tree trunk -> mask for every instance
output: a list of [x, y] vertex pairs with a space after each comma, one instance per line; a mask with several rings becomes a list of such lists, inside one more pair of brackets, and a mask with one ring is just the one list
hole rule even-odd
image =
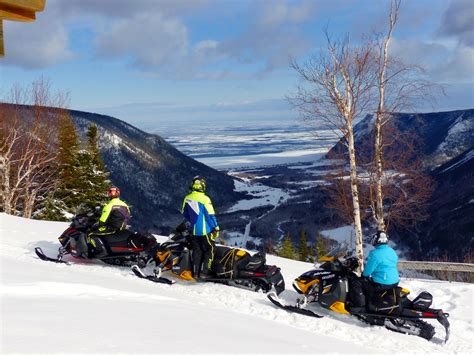
[[350, 165], [350, 173], [351, 189], [353, 204], [353, 211], [355, 234], [356, 238], [355, 242], [356, 246], [356, 255], [359, 261], [359, 271], [362, 272], [364, 268], [364, 260], [362, 230], [360, 212], [359, 198], [357, 180], [356, 160], [352, 124], [348, 124], [348, 145]]
[[375, 147], [374, 151], [375, 153], [376, 175], [375, 193], [376, 193], [375, 215], [377, 223], [377, 229], [385, 231], [385, 226], [383, 204], [383, 167], [382, 162], [383, 158], [382, 135], [381, 128], [382, 130], [382, 115], [379, 111], [377, 114], [375, 126]]
[[30, 219], [31, 218], [36, 200], [37, 193], [36, 189], [29, 194], [25, 195], [24, 204], [23, 217], [26, 218]]
[[2, 188], [1, 192], [2, 196], [3, 211], [8, 214], [12, 214], [12, 192], [10, 184], [10, 166], [9, 162], [4, 159], [3, 158], [2, 169]]

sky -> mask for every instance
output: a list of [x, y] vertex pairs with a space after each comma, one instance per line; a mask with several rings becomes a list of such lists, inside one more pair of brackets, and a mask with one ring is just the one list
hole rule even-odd
[[[30, 23], [4, 21], [4, 33], [6, 57], [0, 60], [0, 97], [5, 97], [14, 84], [26, 85], [41, 77], [49, 78], [56, 89], [69, 93], [69, 108], [112, 115], [151, 131], [162, 122], [198, 124], [203, 120], [215, 119], [225, 122], [266, 119], [288, 119], [298, 117], [285, 98], [295, 92], [299, 80], [289, 64], [291, 59], [303, 61], [325, 46], [325, 28], [334, 39], [347, 35], [355, 42], [365, 34], [386, 30], [389, 2], [384, 0], [313, 0], [307, 1], [263, 0], [259, 1], [235, 0], [47, 0], [45, 10], [37, 14], [37, 21]], [[447, 94], [433, 106], [420, 108], [426, 111], [441, 111], [474, 107], [474, 2], [470, 0], [404, 0], [401, 5], [400, 18], [393, 36], [391, 51], [409, 63], [423, 64], [430, 80], [444, 85]]]

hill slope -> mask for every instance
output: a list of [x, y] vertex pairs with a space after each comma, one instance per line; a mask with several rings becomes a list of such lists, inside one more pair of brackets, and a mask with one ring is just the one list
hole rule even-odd
[[[474, 109], [445, 112], [415, 114], [403, 113], [395, 114], [393, 118], [394, 125], [400, 132], [412, 132], [420, 144], [416, 156], [423, 161], [427, 173], [431, 175], [436, 183], [436, 187], [431, 198], [429, 210], [429, 218], [425, 221], [418, 221], [414, 227], [403, 229], [397, 229], [396, 233], [404, 238], [404, 242], [411, 247], [413, 256], [420, 259], [429, 259], [447, 256], [449, 260], [457, 260], [462, 261], [473, 251], [474, 225]], [[366, 155], [372, 154], [372, 146], [367, 147], [367, 142], [372, 142], [373, 128], [373, 116], [368, 116], [355, 126], [356, 147], [363, 147]], [[399, 152], [404, 149], [404, 141], [394, 141], [389, 148], [394, 151]], [[340, 143], [329, 151], [328, 156], [346, 151]]]
[[[81, 137], [85, 140], [88, 126], [94, 122], [98, 127], [100, 152], [107, 168], [111, 173], [110, 180], [121, 189], [123, 198], [132, 208], [132, 224], [144, 229], [166, 230], [177, 225], [181, 219], [180, 211], [183, 199], [187, 192], [192, 178], [197, 175], [205, 177], [208, 182], [208, 193], [212, 198], [216, 211], [222, 211], [240, 198], [241, 194], [234, 192], [234, 181], [230, 176], [209, 167], [183, 154], [158, 135], [146, 133], [124, 122], [113, 117], [92, 113], [70, 110], [71, 116]], [[21, 106], [25, 117], [31, 116], [32, 106]], [[0, 104], [7, 109], [11, 104]]]
[[84, 137], [90, 123], [95, 123], [99, 129], [99, 142], [101, 155], [109, 171], [112, 182], [121, 188], [125, 200], [133, 206], [133, 217], [137, 226], [144, 227], [175, 226], [181, 218], [180, 211], [183, 199], [187, 192], [192, 178], [197, 175], [205, 177], [208, 183], [208, 193], [212, 198], [217, 211], [221, 211], [237, 200], [240, 195], [234, 192], [234, 180], [227, 175], [196, 161], [180, 152], [170, 144], [157, 135], [149, 134], [113, 117], [78, 111], [70, 111], [74, 122]]
[[[472, 352], [472, 301], [474, 285], [420, 280], [402, 280], [402, 285], [411, 289], [414, 295], [427, 288], [434, 296], [434, 305], [443, 309], [451, 314], [452, 333], [450, 341], [444, 345], [440, 344], [445, 335], [441, 327], [434, 323], [438, 333], [431, 343], [419, 338], [391, 332], [382, 328], [367, 326], [347, 316], [330, 314], [315, 306], [316, 311], [327, 316], [323, 319], [315, 319], [277, 309], [262, 294], [216, 284], [202, 284], [179, 282], [172, 286], [160, 285], [136, 278], [128, 268], [116, 268], [92, 261], [85, 261], [69, 265], [49, 263], [37, 259], [32, 248], [40, 245], [46, 253], [54, 254], [58, 245], [56, 238], [66, 226], [66, 223], [28, 220], [0, 213], [0, 246], [1, 312], [0, 353], [22, 352], [139, 353], [177, 352], [182, 353], [213, 352], [222, 353], [388, 353], [468, 353]], [[310, 269], [313, 265], [269, 256], [269, 262], [281, 266], [288, 288], [281, 296], [292, 300], [297, 294], [291, 290], [291, 280], [301, 273]]]

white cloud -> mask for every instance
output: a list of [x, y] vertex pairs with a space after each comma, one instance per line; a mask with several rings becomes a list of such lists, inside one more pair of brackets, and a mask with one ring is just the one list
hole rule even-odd
[[37, 69], [53, 65], [74, 58], [73, 54], [69, 48], [69, 40], [67, 30], [62, 22], [58, 20], [54, 14], [45, 13], [37, 13], [37, 19], [35, 22], [27, 23], [8, 21], [4, 21], [5, 57], [3, 61], [6, 65], [18, 66], [30, 69]]
[[258, 25], [265, 27], [274, 27], [291, 23], [299, 23], [304, 22], [311, 18], [315, 5], [315, 1], [307, 1], [300, 3], [302, 4], [291, 5], [283, 1], [274, 1], [270, 2], [266, 2], [263, 8], [262, 15]]
[[460, 44], [474, 48], [474, 4], [472, 0], [457, 0], [451, 2], [445, 13], [444, 13], [440, 29], [440, 33], [457, 38]]
[[428, 42], [417, 39], [400, 39], [393, 38], [391, 45], [391, 49], [394, 55], [403, 59], [407, 63], [421, 65], [428, 70], [430, 70], [445, 62], [449, 56], [450, 52], [448, 48], [442, 44], [433, 42]]
[[157, 67], [171, 63], [174, 59], [182, 57], [187, 54], [188, 47], [187, 30], [183, 23], [175, 18], [166, 18], [161, 14], [140, 14], [130, 18], [117, 20], [113, 23], [108, 31], [98, 34], [95, 42], [98, 54], [107, 57], [131, 57], [134, 65], [141, 68]]
[[445, 82], [466, 83], [474, 83], [474, 48], [466, 47], [459, 47], [452, 53], [447, 62], [441, 65], [434, 70], [434, 75]]

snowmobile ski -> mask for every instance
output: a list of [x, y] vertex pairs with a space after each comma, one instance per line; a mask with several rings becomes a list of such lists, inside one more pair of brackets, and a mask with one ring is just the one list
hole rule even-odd
[[267, 297], [272, 303], [278, 307], [287, 311], [296, 313], [300, 314], [317, 318], [323, 318], [324, 316], [318, 314], [310, 310], [298, 307], [293, 305], [287, 305], [282, 303], [277, 295], [273, 293], [268, 293]]
[[148, 275], [144, 274], [142, 270], [136, 265], [133, 265], [131, 268], [133, 272], [136, 276], [140, 278], [149, 280], [156, 283], [160, 283], [164, 284], [171, 285], [175, 283], [176, 282], [163, 277], [159, 277], [152, 275]]
[[46, 261], [58, 263], [70, 264], [69, 263], [58, 258], [53, 258], [46, 256], [40, 247], [35, 247], [35, 252], [36, 254], [41, 260]]

